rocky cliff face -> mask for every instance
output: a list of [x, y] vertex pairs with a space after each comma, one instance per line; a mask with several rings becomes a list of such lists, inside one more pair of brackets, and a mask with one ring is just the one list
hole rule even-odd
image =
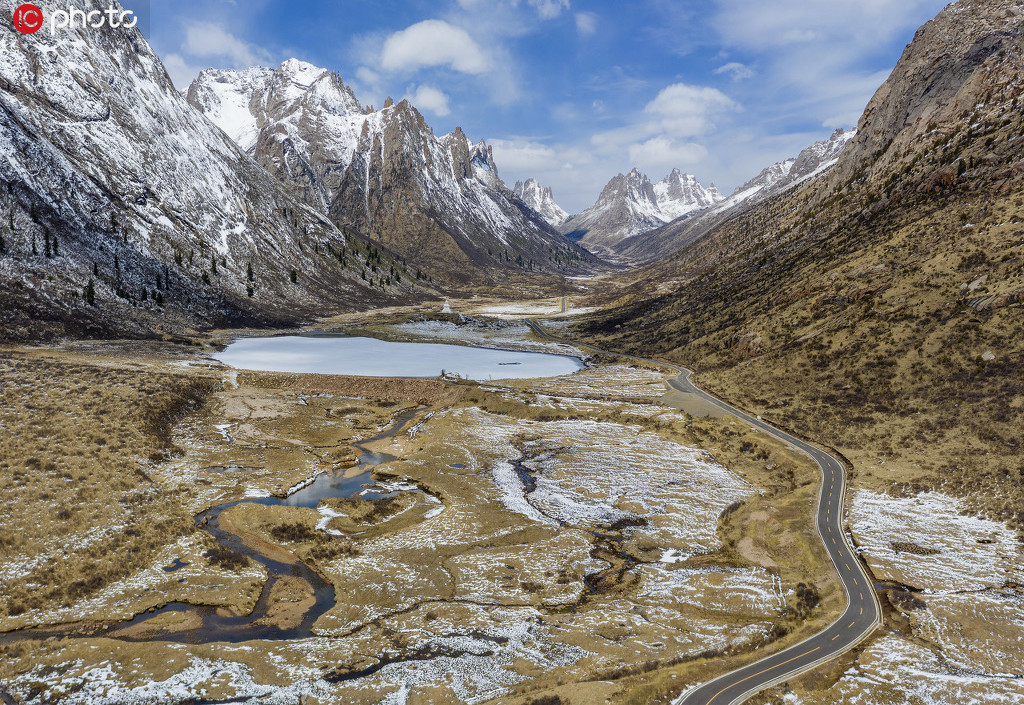
[[188, 88], [188, 101], [228, 134], [238, 146], [279, 179], [298, 198], [325, 214], [351, 160], [365, 118], [364, 110], [351, 91], [337, 75], [292, 58], [275, 70], [257, 67], [241, 71], [211, 69], [203, 72]]
[[542, 187], [534, 178], [529, 178], [524, 182], [517, 181], [513, 188], [513, 192], [528, 206], [544, 218], [551, 226], [556, 227], [560, 226], [569, 218], [569, 214], [563, 209], [558, 204], [554, 199], [551, 187]]
[[704, 189], [694, 176], [682, 174], [677, 169], [656, 185], [644, 174], [635, 168], [625, 175], [619, 174], [612, 178], [602, 191], [594, 205], [562, 224], [560, 230], [595, 251], [611, 251], [623, 241], [655, 229], [670, 221], [709, 206], [722, 199], [716, 188]]
[[[0, 162], [0, 324], [8, 337], [70, 333], [131, 334], [240, 320], [293, 320], [317, 311], [382, 301], [390, 292], [365, 288], [350, 253], [347, 268], [326, 252], [352, 251], [353, 246], [323, 215], [304, 206], [180, 96], [142, 35], [134, 29], [105, 27], [28, 35], [0, 32], [0, 143], [6, 158]], [[11, 15], [17, 2], [2, 0], [0, 14]], [[89, 11], [100, 4], [81, 0], [73, 5]]]
[[[999, 100], [1012, 100], [1020, 82], [1016, 72], [1024, 27], [1024, 4], [1010, 0], [963, 0], [945, 9], [938, 17], [922, 26], [906, 49], [890, 77], [873, 96], [859, 122], [857, 136], [829, 178], [833, 189], [852, 179], [888, 179], [892, 173], [904, 168], [920, 155], [937, 146], [949, 163], [961, 155], [957, 150], [972, 135], [986, 129], [995, 115], [1007, 110]], [[995, 142], [987, 147], [1002, 157], [1014, 148], [1003, 142]]]
[[443, 282], [487, 281], [496, 271], [551, 272], [584, 269], [591, 256], [562, 238], [549, 224], [512, 195], [501, 180], [489, 146], [482, 141], [473, 144], [461, 129], [437, 139], [421, 114], [407, 100], [396, 104], [389, 100], [379, 112], [362, 108], [346, 85], [331, 72], [291, 59], [277, 68], [203, 72], [188, 90], [189, 101], [206, 114], [284, 184], [298, 198], [323, 213], [343, 229], [377, 241]]

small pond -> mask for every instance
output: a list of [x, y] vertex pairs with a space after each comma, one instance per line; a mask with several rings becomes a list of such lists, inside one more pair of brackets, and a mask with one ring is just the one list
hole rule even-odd
[[323, 335], [297, 335], [238, 339], [212, 357], [227, 365], [240, 369], [295, 373], [311, 373], [364, 376], [434, 378], [443, 371], [473, 380], [510, 379], [548, 377], [571, 374], [583, 368], [583, 363], [575, 357], [542, 353], [514, 351], [446, 344], [393, 342], [363, 337], [347, 337]]

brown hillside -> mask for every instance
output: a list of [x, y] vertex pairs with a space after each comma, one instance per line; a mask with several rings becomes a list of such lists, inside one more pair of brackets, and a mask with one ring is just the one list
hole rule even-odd
[[633, 275], [628, 291], [669, 291], [653, 300], [622, 298], [611, 312], [587, 322], [580, 331], [610, 348], [663, 356], [694, 367], [702, 384], [756, 413], [843, 450], [854, 462], [862, 484], [912, 490], [934, 485], [977, 498], [977, 508], [1024, 525], [1022, 436], [1024, 401], [1024, 124], [1019, 97], [1024, 87], [1024, 6], [1012, 1], [962, 0], [922, 28], [863, 114], [857, 139], [830, 173], [801, 189], [776, 197], [725, 223], [665, 261]]

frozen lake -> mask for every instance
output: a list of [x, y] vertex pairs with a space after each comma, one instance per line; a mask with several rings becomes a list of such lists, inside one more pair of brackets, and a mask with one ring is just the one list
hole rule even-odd
[[228, 345], [226, 349], [212, 356], [227, 365], [240, 369], [300, 373], [312, 373], [365, 376], [434, 378], [444, 371], [458, 374], [464, 378], [476, 380], [550, 377], [571, 374], [583, 368], [582, 361], [573, 357], [543, 353], [509, 351], [448, 344], [391, 342], [362, 337], [316, 336], [280, 336], [274, 337], [240, 339]]

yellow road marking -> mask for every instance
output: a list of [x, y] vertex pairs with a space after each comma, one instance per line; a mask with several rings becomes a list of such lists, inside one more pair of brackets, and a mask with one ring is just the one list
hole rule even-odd
[[831, 543], [836, 544], [835, 538], [833, 536], [832, 541], [833, 542]]
[[859, 599], [863, 600], [863, 594], [861, 591], [859, 594]]
[[831, 638], [832, 642], [838, 638], [839, 638], [840, 634], [838, 634]]
[[801, 658], [820, 649], [820, 647], [816, 647], [802, 654], [770, 667], [746, 677], [727, 686], [714, 695], [711, 699], [708, 700], [706, 705], [710, 705], [719, 695], [735, 685], [737, 685], [769, 671]]
[[861, 616], [863, 613], [863, 607], [861, 607], [859, 613]]
[[855, 619], [853, 622], [852, 620], [848, 626], [848, 628], [852, 628], [854, 626], [855, 622]]
[[850, 570], [850, 567], [848, 563], [844, 562], [844, 564], [847, 570]]

